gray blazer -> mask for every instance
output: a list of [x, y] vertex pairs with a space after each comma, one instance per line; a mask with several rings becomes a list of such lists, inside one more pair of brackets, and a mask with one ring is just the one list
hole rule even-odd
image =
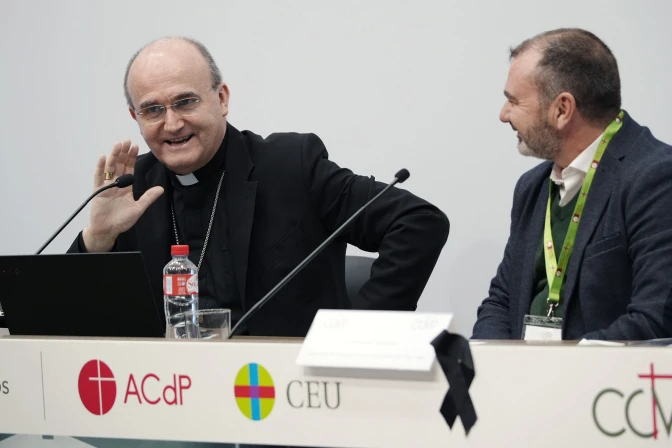
[[[645, 340], [672, 336], [672, 147], [655, 139], [648, 128], [640, 126], [626, 113], [622, 128], [611, 141], [596, 172], [577, 234], [574, 250], [568, 266], [563, 300], [565, 305], [562, 333], [563, 339]], [[535, 253], [541, 242], [552, 162], [544, 162], [523, 175], [516, 185], [512, 210], [510, 234], [502, 261], [490, 286], [489, 296], [480, 306], [472, 337], [476, 339], [520, 339], [523, 328], [523, 316], [528, 313], [533, 295]]]

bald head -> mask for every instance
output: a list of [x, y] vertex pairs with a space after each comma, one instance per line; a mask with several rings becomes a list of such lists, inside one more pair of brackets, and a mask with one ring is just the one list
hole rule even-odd
[[184, 37], [167, 37], [150, 42], [135, 53], [130, 60], [127, 66], [124, 78], [124, 93], [129, 108], [133, 109], [138, 106], [133, 103], [131, 84], [138, 81], [138, 74], [144, 74], [153, 71], [168, 69], [173, 70], [179, 66], [195, 68], [208, 73], [210, 86], [214, 90], [218, 89], [222, 81], [221, 73], [209, 51], [198, 41]]
[[189, 174], [203, 167], [214, 155], [222, 143], [226, 131], [229, 93], [228, 88], [221, 80], [221, 75], [210, 55], [202, 45], [185, 38], [165, 38], [151, 43], [143, 48], [130, 61], [125, 78], [125, 90], [131, 117], [138, 123], [141, 134], [152, 152], [160, 162], [177, 174]]

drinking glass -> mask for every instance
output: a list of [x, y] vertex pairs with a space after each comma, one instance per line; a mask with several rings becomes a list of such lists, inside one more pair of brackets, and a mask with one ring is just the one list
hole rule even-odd
[[188, 338], [197, 339], [205, 339], [224, 340], [228, 338], [231, 330], [231, 309], [204, 309], [202, 310], [184, 312], [185, 318], [186, 333]]

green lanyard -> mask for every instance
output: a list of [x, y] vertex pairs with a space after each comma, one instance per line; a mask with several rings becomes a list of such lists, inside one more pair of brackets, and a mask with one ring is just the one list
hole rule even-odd
[[548, 317], [552, 317], [553, 310], [559, 304], [561, 287], [563, 283], [567, 265], [572, 252], [579, 223], [596, 170], [608, 144], [621, 127], [624, 114], [622, 110], [617, 117], [609, 124], [597, 149], [593, 160], [589, 168], [582, 186], [565, 238], [559, 262], [556, 259], [551, 228], [551, 192], [552, 184], [549, 183], [549, 195], [546, 212], [544, 233], [545, 249], [545, 260], [547, 279], [549, 287], [549, 296], [547, 300], [549, 306]]

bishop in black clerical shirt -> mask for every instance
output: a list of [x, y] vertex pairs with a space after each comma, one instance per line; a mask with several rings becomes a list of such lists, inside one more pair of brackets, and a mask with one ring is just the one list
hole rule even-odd
[[[198, 274], [199, 278], [199, 309], [225, 308], [231, 310], [232, 327], [243, 314], [241, 301], [235, 278], [234, 268], [229, 243], [229, 236], [227, 226], [224, 188], [222, 181], [213, 219], [212, 213], [218, 186], [222, 176], [226, 176], [225, 159], [228, 133], [215, 156], [203, 167], [188, 175], [177, 175], [169, 170], [170, 184], [170, 194], [175, 213], [176, 227], [172, 233], [178, 232], [179, 244], [188, 244], [190, 251], [190, 260], [197, 264], [202, 259]], [[212, 226], [204, 256], [202, 252], [212, 217]]]

